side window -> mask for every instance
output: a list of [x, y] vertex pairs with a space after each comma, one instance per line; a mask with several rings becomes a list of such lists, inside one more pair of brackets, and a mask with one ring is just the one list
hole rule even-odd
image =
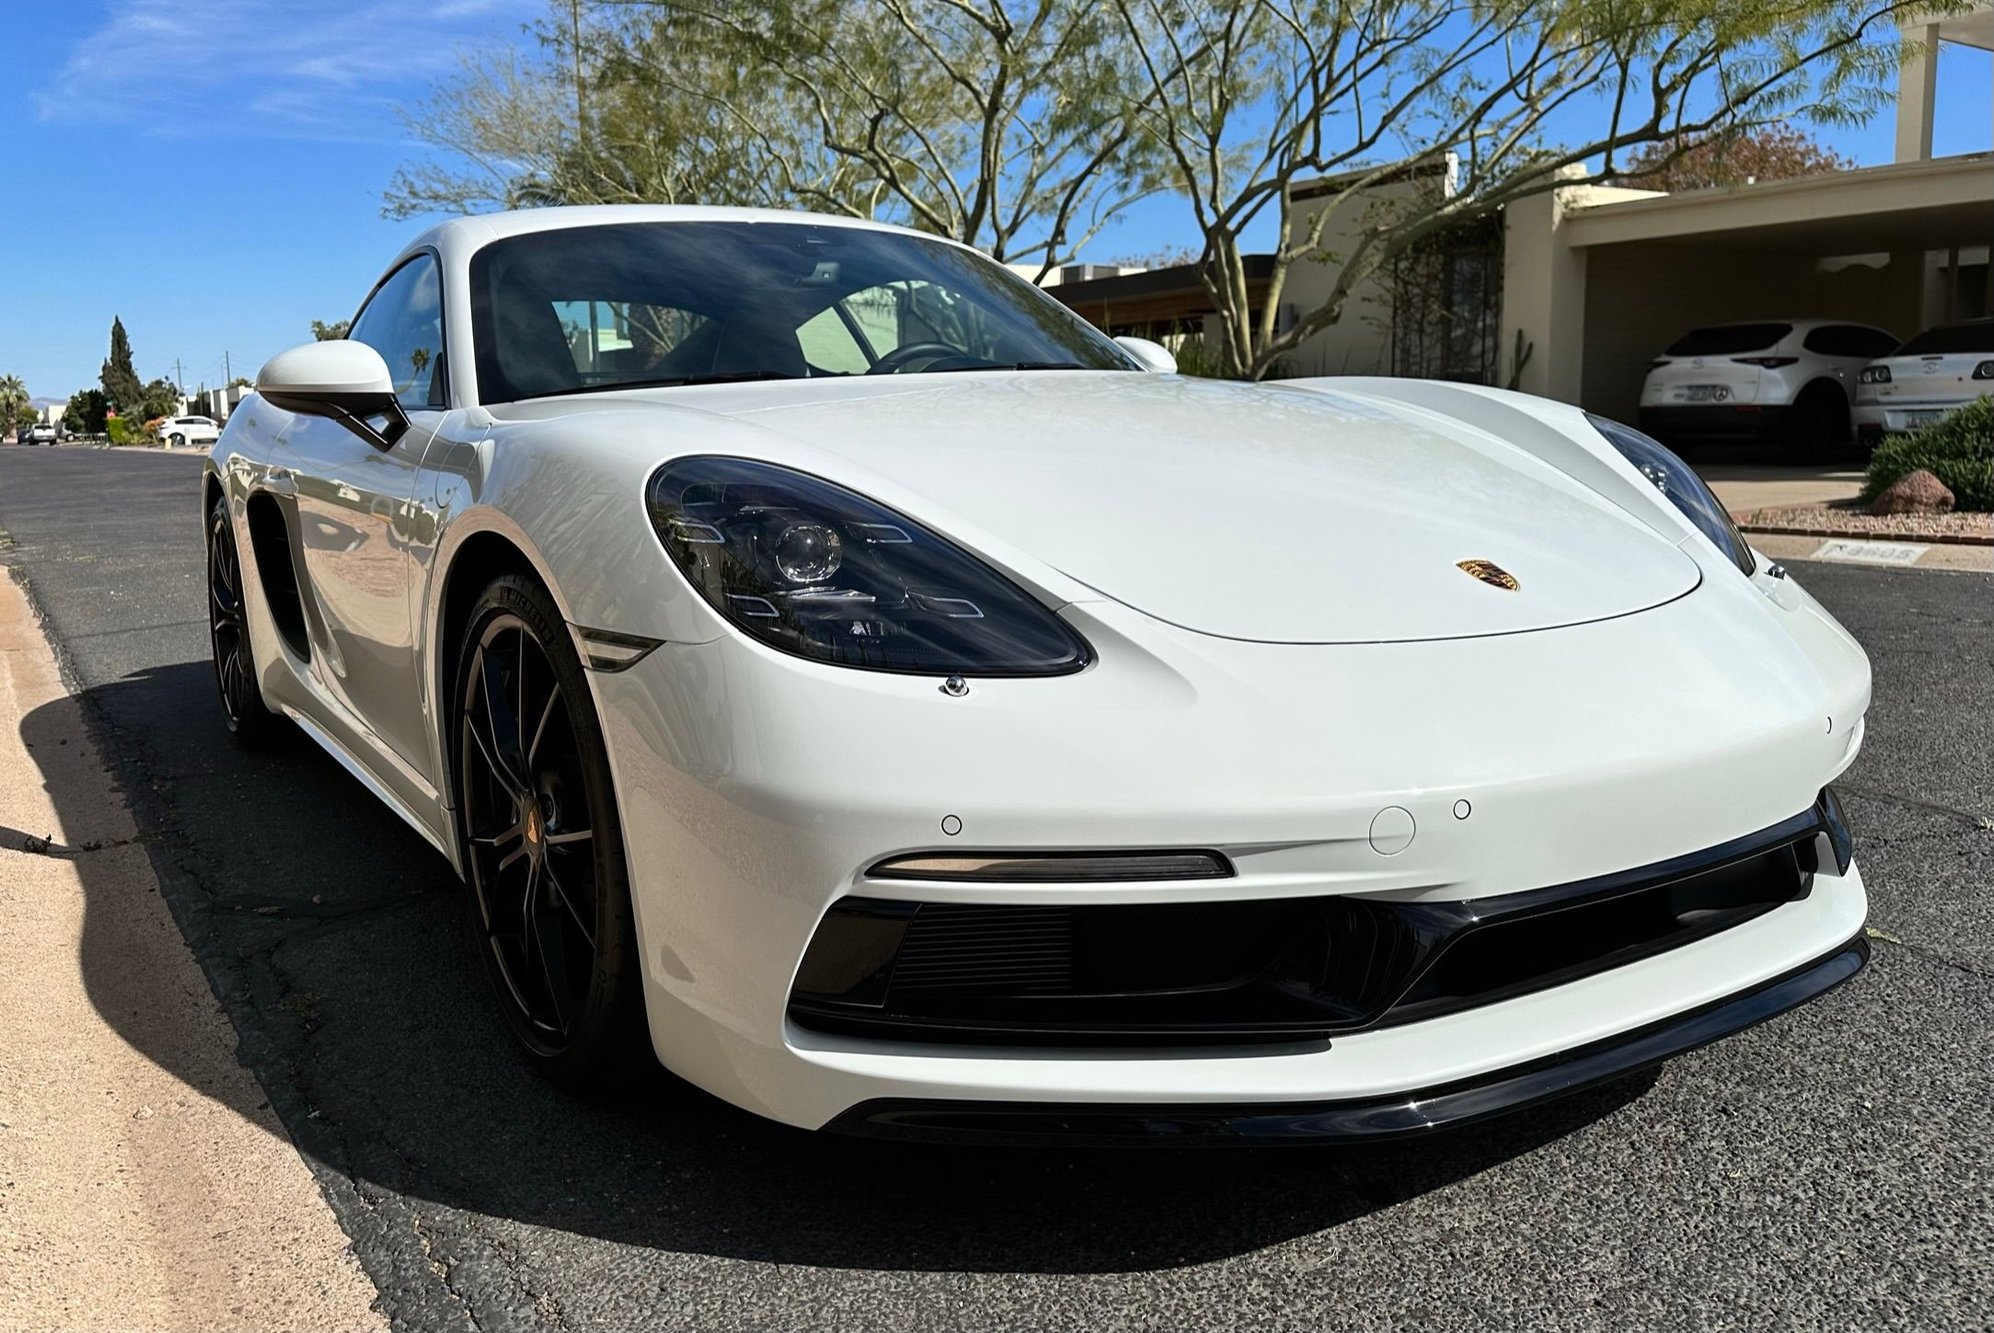
[[1881, 331], [1863, 326], [1847, 325], [1827, 325], [1811, 331], [1803, 342], [1807, 350], [1825, 356], [1875, 358], [1889, 354], [1896, 346], [1895, 340]]
[[805, 359], [812, 371], [835, 375], [866, 373], [872, 364], [835, 306], [826, 308], [797, 328], [797, 338]]
[[593, 300], [554, 301], [553, 307], [580, 383], [586, 386], [639, 380], [671, 371], [671, 355], [710, 322], [704, 316], [692, 311], [648, 303]]
[[996, 350], [981, 309], [946, 287], [927, 281], [915, 280], [888, 284], [851, 293], [842, 302], [875, 354], [882, 357], [903, 346], [937, 342], [974, 357], [992, 358]]
[[1856, 354], [1875, 359], [1890, 355], [1897, 348], [1899, 340], [1891, 334], [1874, 328], [1861, 327], [1854, 330], [1859, 336]]
[[423, 254], [403, 265], [375, 292], [357, 318], [348, 337], [373, 347], [386, 361], [400, 401], [408, 409], [445, 407], [440, 279], [433, 258]]

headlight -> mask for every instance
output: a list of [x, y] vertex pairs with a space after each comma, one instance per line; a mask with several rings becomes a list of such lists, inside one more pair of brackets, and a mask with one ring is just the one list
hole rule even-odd
[[673, 461], [655, 473], [648, 487], [649, 513], [667, 552], [702, 597], [740, 630], [777, 649], [822, 662], [871, 670], [946, 675], [1054, 675], [1080, 670], [1090, 659], [1088, 645], [1043, 605], [966, 552], [907, 518], [841, 486], [787, 468], [729, 457], [695, 457]]
[[1648, 479], [1686, 518], [1718, 547], [1747, 577], [1756, 571], [1756, 559], [1721, 503], [1697, 474], [1681, 458], [1647, 435], [1617, 422], [1589, 415], [1589, 419], [1598, 432]]
[[1889, 366], [1873, 365], [1864, 368], [1859, 371], [1857, 379], [1859, 384], [1880, 384], [1893, 382]]

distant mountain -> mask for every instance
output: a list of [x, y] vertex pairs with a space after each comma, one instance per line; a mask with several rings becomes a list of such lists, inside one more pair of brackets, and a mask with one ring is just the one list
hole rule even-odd
[[33, 396], [30, 400], [32, 406], [37, 409], [53, 406], [66, 406], [68, 399], [61, 397]]

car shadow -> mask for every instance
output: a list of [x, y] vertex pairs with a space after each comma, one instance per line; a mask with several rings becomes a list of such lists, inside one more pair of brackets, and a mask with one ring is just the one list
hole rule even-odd
[[[462, 889], [442, 858], [300, 734], [288, 730], [270, 751], [244, 754], [223, 733], [206, 661], [143, 672], [87, 692], [79, 703], [129, 804], [171, 911], [237, 1028], [241, 1054], [270, 1103], [234, 1109], [263, 1120], [273, 1108], [303, 1153], [367, 1191], [390, 1191], [477, 1214], [657, 1249], [789, 1264], [876, 1269], [1110, 1273], [1201, 1263], [1321, 1232], [1557, 1142], [1640, 1096], [1655, 1080], [1644, 1074], [1501, 1120], [1385, 1146], [1324, 1149], [989, 1150], [880, 1143], [793, 1131], [734, 1109], [652, 1068], [610, 1096], [574, 1097], [542, 1082], [514, 1058], [492, 1010], [464, 920]], [[89, 910], [81, 946], [82, 975], [101, 1012], [133, 1045], [172, 1071], [178, 1048], [109, 996], [133, 994], [132, 963]], [[66, 698], [33, 711], [21, 727], [33, 753], [49, 753], [78, 727], [79, 701]], [[127, 891], [82, 852], [56, 843], [47, 850], [74, 856], [93, 910], [101, 895]], [[99, 799], [51, 763], [43, 774], [67, 823], [74, 802]]]

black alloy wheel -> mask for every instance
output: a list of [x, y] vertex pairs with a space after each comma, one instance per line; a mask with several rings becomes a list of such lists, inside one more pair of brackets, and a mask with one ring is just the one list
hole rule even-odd
[[219, 694], [230, 734], [244, 746], [259, 744], [269, 736], [277, 719], [267, 710], [262, 699], [245, 618], [244, 580], [226, 501], [218, 498], [210, 509], [208, 524], [208, 605], [213, 663]]
[[624, 858], [605, 750], [582, 669], [558, 612], [540, 586], [510, 574], [495, 581], [477, 601], [459, 656], [456, 697], [459, 829], [472, 899], [472, 925], [500, 1011], [531, 1062], [545, 1075], [563, 1083], [596, 1083], [632, 1068], [642, 1034], [642, 1008]]

